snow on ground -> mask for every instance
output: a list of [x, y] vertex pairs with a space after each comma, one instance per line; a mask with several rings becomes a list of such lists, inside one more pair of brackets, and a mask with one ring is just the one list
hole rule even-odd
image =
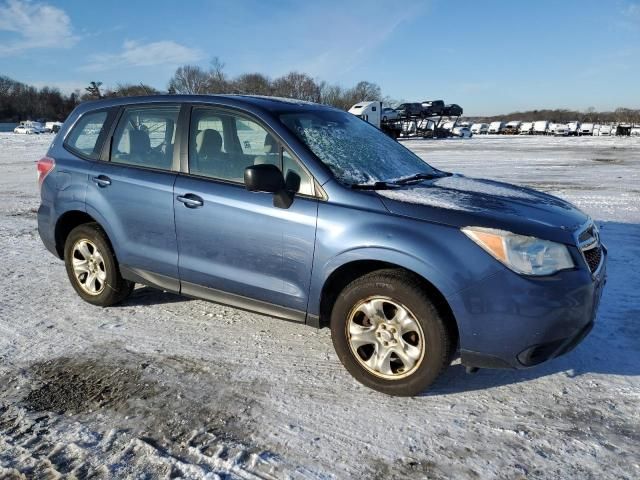
[[609, 278], [594, 331], [574, 352], [528, 371], [484, 371], [468, 376], [460, 365], [453, 365], [429, 392], [417, 398], [391, 398], [359, 386], [342, 367], [332, 349], [329, 332], [140, 287], [122, 306], [101, 309], [82, 302], [68, 283], [62, 263], [44, 250], [36, 231], [37, 190], [34, 163], [46, 150], [50, 137], [0, 134], [0, 386], [0, 478], [55, 478], [59, 475], [83, 478], [397, 478], [640, 478], [640, 267], [640, 139], [608, 138], [478, 137], [468, 140], [408, 141], [404, 144], [441, 169], [539, 188], [573, 201], [596, 218], [610, 252]]

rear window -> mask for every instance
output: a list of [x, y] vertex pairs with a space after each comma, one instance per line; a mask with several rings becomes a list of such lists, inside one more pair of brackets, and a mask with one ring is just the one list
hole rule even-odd
[[108, 111], [99, 111], [90, 113], [84, 114], [73, 127], [66, 139], [65, 144], [67, 148], [80, 155], [92, 159], [98, 159], [102, 142], [106, 134], [105, 127]]

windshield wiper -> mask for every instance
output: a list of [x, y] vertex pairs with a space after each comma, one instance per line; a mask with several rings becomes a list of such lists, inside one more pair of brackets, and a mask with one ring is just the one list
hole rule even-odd
[[393, 187], [392, 183], [381, 181], [377, 181], [373, 183], [351, 184], [350, 187], [351, 189], [364, 190], [384, 190]]
[[403, 185], [408, 184], [414, 182], [425, 180], [430, 180], [446, 176], [450, 176], [451, 174], [447, 172], [431, 172], [429, 173], [423, 172], [385, 182], [383, 183], [387, 183], [395, 185]]
[[435, 171], [437, 172], [425, 173], [427, 172], [417, 173], [412, 175], [391, 180], [381, 181], [377, 181], [372, 183], [352, 184], [351, 183], [350, 188], [364, 190], [381, 190], [390, 189], [415, 182], [440, 178], [453, 175], [449, 172]]

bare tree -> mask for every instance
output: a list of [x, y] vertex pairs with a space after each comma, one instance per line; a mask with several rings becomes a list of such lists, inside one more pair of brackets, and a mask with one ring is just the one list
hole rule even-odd
[[354, 99], [357, 99], [356, 103], [360, 101], [368, 101], [381, 100], [382, 96], [381, 89], [377, 84], [366, 81], [360, 81], [352, 90], [352, 95]]
[[320, 88], [312, 78], [307, 74], [296, 72], [291, 72], [273, 81], [273, 91], [274, 95], [284, 97], [297, 99], [307, 101], [316, 102], [320, 101]]
[[210, 74], [198, 66], [186, 65], [178, 68], [169, 83], [169, 87], [168, 88], [180, 94], [200, 94], [209, 93], [210, 83]]
[[85, 88], [86, 92], [85, 97], [88, 97], [88, 99], [99, 99], [103, 97], [100, 87], [102, 86], [102, 82], [99, 82], [94, 81], [90, 82], [89, 86]]
[[265, 75], [258, 73], [247, 73], [239, 76], [232, 81], [232, 92], [237, 93], [259, 95], [270, 95], [272, 91], [272, 87], [271, 80]]
[[211, 60], [210, 64], [211, 66], [208, 72], [209, 77], [208, 82], [207, 93], [229, 93], [230, 87], [227, 77], [224, 71], [225, 64], [216, 56]]
[[142, 83], [138, 84], [118, 84], [116, 90], [112, 92], [112, 96], [123, 97], [138, 96], [159, 94], [159, 91], [153, 87]]

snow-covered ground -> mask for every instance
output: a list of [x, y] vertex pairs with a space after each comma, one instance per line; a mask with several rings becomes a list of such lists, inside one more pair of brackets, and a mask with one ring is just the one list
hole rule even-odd
[[399, 478], [640, 478], [640, 139], [609, 138], [475, 137], [469, 140], [407, 141], [406, 145], [435, 166], [447, 170], [535, 187], [571, 200], [597, 219], [610, 252], [609, 278], [594, 331], [574, 352], [528, 371], [484, 371], [468, 376], [460, 365], [453, 365], [432, 389], [419, 398], [391, 398], [362, 387], [351, 378], [333, 353], [329, 332], [140, 287], [123, 306], [101, 309], [82, 302], [68, 283], [62, 263], [44, 250], [36, 231], [37, 188], [34, 161], [45, 153], [50, 136], [0, 135], [0, 478], [54, 478], [58, 475], [97, 478]]

